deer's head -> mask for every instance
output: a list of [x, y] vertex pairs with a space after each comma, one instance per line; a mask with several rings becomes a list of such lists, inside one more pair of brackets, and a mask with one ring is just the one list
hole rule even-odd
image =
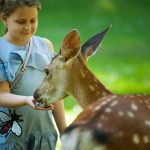
[[71, 79], [72, 81], [71, 75], [75, 76], [75, 72], [79, 72], [80, 67], [77, 63], [79, 59], [79, 57], [83, 64], [86, 64], [87, 58], [93, 54], [94, 53], [95, 53], [97, 48], [101, 42], [105, 34], [108, 30], [110, 27], [104, 30], [104, 31], [93, 36], [86, 42], [81, 46], [80, 43], [80, 38], [79, 34], [77, 30], [73, 30], [66, 35], [61, 45], [60, 52], [56, 55], [48, 66], [45, 70], [46, 76], [39, 88], [35, 91], [34, 96], [35, 100], [39, 101], [41, 106], [47, 106], [47, 105], [55, 102], [62, 99], [68, 95], [70, 94], [69, 91], [69, 85], [73, 84], [72, 83]]

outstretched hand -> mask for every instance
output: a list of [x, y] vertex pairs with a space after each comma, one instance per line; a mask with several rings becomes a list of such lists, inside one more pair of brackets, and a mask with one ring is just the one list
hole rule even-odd
[[35, 109], [40, 110], [53, 110], [54, 109], [54, 105], [51, 104], [45, 107], [42, 107], [38, 104], [40, 103], [34, 102], [35, 108]]
[[40, 110], [53, 110], [54, 109], [54, 105], [51, 104], [46, 107], [44, 107], [40, 106], [38, 102], [34, 100], [35, 99], [31, 96], [30, 95], [26, 101], [26, 103], [32, 107], [33, 109]]

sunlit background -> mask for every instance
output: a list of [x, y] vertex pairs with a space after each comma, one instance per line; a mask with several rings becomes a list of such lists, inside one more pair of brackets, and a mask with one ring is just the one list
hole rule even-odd
[[[37, 35], [43, 36], [49, 39], [53, 42], [55, 49], [58, 53], [60, 46], [60, 44], [64, 37], [70, 30], [75, 28], [79, 30], [81, 38], [81, 42], [83, 43], [91, 36], [101, 31], [107, 27], [112, 23], [112, 28], [106, 36], [102, 44], [98, 49], [96, 55], [91, 58], [88, 63], [89, 67], [102, 83], [110, 90], [115, 93], [125, 94], [132, 93], [150, 93], [150, 28], [150, 0], [138, 0], [134, 1], [130, 0], [42, 0], [42, 9], [39, 15], [39, 26], [38, 30]], [[81, 110], [75, 100], [71, 97], [65, 99], [65, 106], [67, 118], [69, 124], [74, 118]], [[3, 33], [3, 27], [0, 23], [0, 30], [1, 36]]]

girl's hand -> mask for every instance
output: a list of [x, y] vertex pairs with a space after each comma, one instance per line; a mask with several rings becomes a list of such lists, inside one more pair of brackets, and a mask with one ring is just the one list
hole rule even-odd
[[40, 110], [53, 110], [54, 109], [54, 105], [51, 104], [46, 107], [43, 107], [39, 105], [39, 103], [33, 100], [34, 106], [35, 104], [35, 109]]
[[32, 96], [27, 96], [26, 101], [25, 99], [25, 103], [35, 109], [35, 104], [33, 103], [33, 99], [34, 100]]
[[45, 107], [41, 107], [38, 103], [38, 102], [35, 101], [33, 97], [34, 96], [28, 96], [28, 98], [26, 100], [26, 104], [30, 106], [34, 109], [39, 110], [53, 110], [54, 108], [54, 107], [51, 103], [49, 106]]

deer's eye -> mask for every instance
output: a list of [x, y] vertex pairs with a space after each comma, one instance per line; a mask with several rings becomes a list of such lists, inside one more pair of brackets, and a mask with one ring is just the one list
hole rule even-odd
[[47, 69], [44, 70], [46, 74], [46, 77], [49, 73], [49, 70]]

